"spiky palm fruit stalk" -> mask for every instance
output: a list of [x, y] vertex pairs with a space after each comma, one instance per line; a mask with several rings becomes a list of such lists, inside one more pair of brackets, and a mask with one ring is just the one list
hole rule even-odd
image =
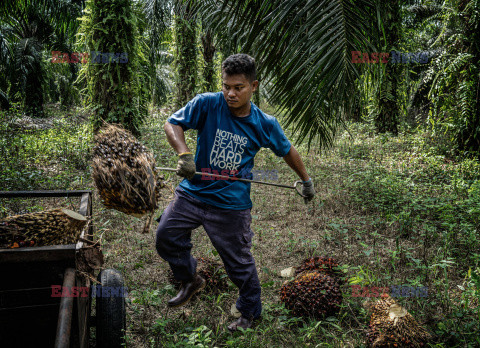
[[377, 301], [369, 300], [365, 301], [363, 305], [371, 315], [366, 343], [368, 347], [388, 348], [391, 347], [424, 347], [431, 338], [431, 336], [413, 317], [406, 309], [397, 304], [393, 298], [388, 295], [384, 295], [381, 299]]
[[[206, 284], [205, 291], [210, 292], [216, 293], [224, 291], [228, 288], [226, 274], [222, 265], [214, 260], [208, 258], [198, 257], [197, 260], [197, 273], [201, 276], [206, 280]], [[175, 279], [171, 270], [168, 270], [168, 281], [172, 284], [179, 290], [181, 283]]]
[[163, 177], [158, 176], [155, 167], [155, 160], [152, 153], [144, 146], [138, 142], [131, 133], [115, 125], [109, 125], [101, 129], [95, 138], [96, 145], [93, 149], [92, 170], [92, 176], [103, 203], [108, 208], [112, 208], [130, 215], [139, 217], [148, 212], [152, 212], [158, 207], [157, 203], [160, 195], [160, 189], [164, 186]]
[[8, 217], [0, 220], [0, 242], [2, 245], [6, 243], [6, 247], [38, 246], [76, 243], [81, 232], [88, 221], [86, 217], [70, 210], [66, 209], [52, 209], [39, 212], [25, 214]]
[[338, 279], [332, 277], [321, 271], [315, 270], [308, 270], [296, 276], [294, 280], [285, 282], [281, 288], [280, 293], [280, 300], [285, 303], [286, 308], [292, 310], [294, 315], [301, 316], [313, 317], [318, 319], [338, 313], [343, 299], [342, 293], [340, 290], [340, 284]]
[[340, 284], [344, 284], [343, 274], [338, 269], [339, 264], [336, 260], [332, 258], [320, 257], [311, 257], [303, 260], [299, 267], [295, 268], [295, 276], [305, 271], [310, 270], [314, 270], [321, 271], [325, 273], [334, 278], [338, 278]]

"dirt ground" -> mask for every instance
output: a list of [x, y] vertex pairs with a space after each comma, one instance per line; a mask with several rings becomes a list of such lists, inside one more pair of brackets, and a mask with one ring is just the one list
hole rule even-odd
[[[159, 257], [155, 249], [155, 231], [158, 224], [154, 221], [148, 234], [141, 233], [147, 218], [135, 218], [113, 210], [105, 209], [95, 191], [92, 221], [95, 229], [95, 238], [101, 239], [106, 268], [116, 268], [122, 272], [129, 294], [127, 301], [127, 342], [129, 347], [174, 347], [194, 338], [191, 345], [200, 344], [207, 346], [277, 347], [308, 346], [357, 347], [363, 344], [368, 323], [366, 314], [361, 305], [363, 298], [352, 298], [350, 284], [343, 287], [345, 302], [337, 318], [319, 324], [314, 321], [298, 324], [298, 320], [287, 315], [279, 300], [279, 289], [285, 280], [280, 275], [281, 270], [298, 264], [307, 257], [316, 256], [334, 257], [342, 266], [343, 271], [350, 280], [357, 279], [359, 284], [385, 286], [406, 284], [418, 278], [418, 269], [412, 260], [431, 260], [442, 248], [442, 240], [427, 236], [399, 237], [399, 223], [389, 223], [377, 212], [369, 210], [353, 199], [347, 181], [353, 179], [352, 172], [366, 170], [373, 160], [387, 170], [408, 170], [397, 162], [389, 160], [388, 153], [402, 154], [409, 145], [398, 141], [383, 148], [375, 148], [364, 135], [353, 140], [343, 136], [332, 149], [321, 152], [313, 149], [308, 152], [304, 146], [296, 146], [314, 183], [317, 194], [313, 201], [307, 204], [294, 190], [254, 184], [251, 185], [253, 242], [252, 250], [262, 287], [263, 318], [254, 331], [244, 336], [232, 336], [225, 327], [234, 319], [231, 313], [231, 307], [237, 299], [237, 288], [230, 282], [227, 291], [216, 294], [203, 292], [183, 308], [169, 309], [165, 303], [177, 292], [167, 279], [168, 264]], [[145, 124], [141, 141], [153, 151], [158, 166], [176, 167], [176, 156], [164, 137], [163, 125], [170, 110], [155, 110]], [[426, 298], [404, 298], [399, 300], [421, 323], [433, 327], [447, 315], [448, 309], [432, 295]], [[267, 149], [261, 149], [255, 160], [255, 170], [278, 170], [278, 183], [292, 185], [298, 178], [285, 162]], [[76, 210], [77, 201], [57, 199], [52, 201], [21, 202], [13, 201], [3, 206], [2, 215], [47, 209], [56, 205]], [[194, 257], [207, 257], [221, 261], [201, 226], [192, 232], [193, 252]], [[173, 198], [173, 192], [181, 179], [174, 174], [165, 172], [166, 184], [154, 218], [159, 216]], [[449, 269], [448, 274], [450, 292], [463, 284], [464, 276], [462, 269]], [[445, 274], [436, 271], [428, 273], [423, 285], [429, 285], [433, 291], [432, 283]], [[95, 189], [91, 180], [86, 183], [72, 181], [70, 189]], [[185, 136], [190, 149], [195, 149], [195, 133], [189, 130]], [[286, 130], [287, 138], [294, 140], [291, 130]]]

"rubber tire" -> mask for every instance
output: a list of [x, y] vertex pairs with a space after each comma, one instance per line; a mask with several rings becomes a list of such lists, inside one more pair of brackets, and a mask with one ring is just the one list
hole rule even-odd
[[[126, 324], [126, 309], [125, 298], [121, 296], [108, 297], [96, 296], [96, 339], [97, 347], [102, 348], [116, 348], [125, 346]], [[102, 287], [124, 287], [124, 281], [120, 272], [114, 269], [106, 269], [101, 271], [97, 278]]]

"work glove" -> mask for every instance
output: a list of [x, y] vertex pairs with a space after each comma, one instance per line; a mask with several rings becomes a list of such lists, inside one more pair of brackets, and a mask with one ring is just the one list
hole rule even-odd
[[196, 166], [194, 160], [193, 154], [190, 152], [186, 152], [179, 154], [179, 159], [178, 161], [176, 174], [180, 176], [184, 177], [190, 180], [194, 177], [196, 170]]
[[306, 197], [304, 197], [305, 204], [311, 200], [312, 200], [315, 194], [314, 186], [312, 181], [310, 177], [308, 181], [302, 181], [302, 195]]

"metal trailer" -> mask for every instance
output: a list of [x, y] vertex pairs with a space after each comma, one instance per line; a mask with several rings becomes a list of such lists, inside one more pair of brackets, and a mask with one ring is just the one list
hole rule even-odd
[[[95, 284], [87, 277], [79, 276], [76, 271], [80, 255], [89, 246], [82, 239], [92, 240], [93, 228], [91, 222], [87, 229], [83, 231], [80, 240], [75, 244], [46, 246], [9, 249], [0, 249], [0, 346], [4, 348], [9, 347], [89, 347], [91, 342], [95, 347], [121, 347], [124, 339], [126, 325], [124, 293], [111, 296], [105, 290], [104, 297], [95, 297], [95, 316], [92, 316], [93, 300], [93, 290], [97, 290], [96, 296], [101, 295], [105, 287], [125, 288], [121, 273], [113, 269], [102, 270], [97, 278], [102, 285]], [[92, 216], [92, 191], [18, 191], [0, 192], [0, 198], [69, 197], [80, 197], [79, 213], [85, 216]], [[85, 297], [85, 292], [74, 297], [61, 296], [57, 297], [53, 296], [52, 286], [86, 287], [90, 290]], [[96, 325], [96, 340], [90, 339], [90, 329]], [[91, 271], [90, 276], [95, 276]]]

